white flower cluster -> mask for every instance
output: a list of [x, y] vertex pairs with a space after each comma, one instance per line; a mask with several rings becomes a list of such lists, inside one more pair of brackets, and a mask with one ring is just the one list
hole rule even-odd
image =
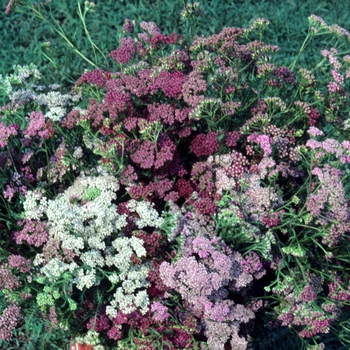
[[106, 307], [106, 314], [113, 318], [117, 316], [117, 311], [118, 309], [122, 310], [126, 315], [138, 309], [143, 315], [147, 313], [149, 304], [149, 298], [146, 290], [139, 291], [135, 294], [125, 294], [122, 288], [118, 288], [114, 295], [113, 294], [114, 299], [111, 303], [111, 305]]
[[[31, 191], [27, 191], [26, 198], [23, 204], [25, 218], [30, 219], [38, 220], [42, 217], [44, 212], [46, 211], [48, 203], [46, 198], [41, 195], [40, 193]], [[40, 201], [40, 203], [37, 202]]]
[[130, 267], [130, 259], [135, 253], [138, 258], [146, 256], [146, 251], [143, 245], [143, 241], [138, 238], [134, 236], [130, 238], [126, 237], [119, 237], [112, 242], [112, 245], [115, 250], [115, 252], [109, 249], [106, 253], [106, 263], [109, 267], [113, 265], [121, 271], [120, 278], [124, 278], [126, 274]]
[[[146, 279], [147, 278], [148, 268], [143, 267], [139, 267], [140, 271], [136, 272], [134, 277], [138, 277], [137, 279], [124, 281], [125, 287], [119, 287], [113, 295], [113, 299], [110, 305], [106, 307], [106, 314], [112, 318], [116, 317], [118, 310], [124, 311], [122, 313], [128, 314], [136, 310], [140, 310], [143, 315], [147, 313], [149, 304], [149, 298], [146, 289], [149, 285]], [[133, 292], [128, 293], [127, 290], [131, 290]], [[138, 288], [145, 288], [140, 290], [137, 291]], [[141, 271], [142, 268], [145, 270]]]
[[97, 266], [104, 266], [105, 264], [104, 258], [103, 257], [99, 250], [95, 249], [93, 249], [89, 251], [82, 254], [81, 253], [80, 259], [81, 259], [83, 263], [94, 268]]
[[[13, 66], [14, 73], [8, 76], [2, 77], [0, 74], [0, 90], [3, 90], [9, 97], [14, 104], [22, 102], [28, 102], [32, 101], [40, 106], [46, 106], [48, 110], [45, 114], [45, 118], [60, 122], [67, 112], [67, 107], [78, 101], [81, 96], [74, 96], [70, 94], [62, 94], [57, 91], [50, 91], [47, 93], [38, 93], [38, 91], [42, 90], [46, 87], [37, 85], [28, 81], [29, 78], [32, 77], [37, 80], [41, 80], [41, 74], [34, 64], [30, 64], [29, 66], [23, 66], [17, 65]], [[52, 90], [54, 90], [60, 86], [57, 84], [53, 84], [48, 87]], [[20, 85], [23, 87], [15, 91], [13, 86]]]
[[66, 107], [70, 105], [72, 96], [68, 94], [62, 94], [57, 91], [51, 91], [46, 94], [39, 94], [34, 96], [34, 101], [39, 105], [43, 105], [48, 107], [49, 111], [45, 114], [45, 118], [50, 119], [54, 121], [60, 121], [65, 116], [67, 111]]
[[[105, 249], [105, 244], [104, 239], [113, 233], [119, 231], [126, 226], [126, 215], [118, 215], [116, 211], [116, 206], [110, 202], [117, 197], [115, 192], [120, 188], [116, 178], [106, 175], [107, 176], [89, 177], [81, 177], [76, 180], [74, 184], [63, 193], [59, 195], [53, 200], [49, 200], [38, 193], [28, 191], [24, 204], [24, 218], [39, 220], [45, 213], [47, 218], [47, 227], [49, 231], [50, 239], [54, 239], [61, 242], [61, 247], [71, 250], [79, 256], [85, 248], [90, 249], [89, 253], [84, 253], [82, 256], [88, 266], [104, 266], [104, 261], [97, 249]], [[90, 201], [83, 205], [71, 202], [71, 197], [81, 201], [89, 188], [96, 188], [100, 191], [100, 195], [92, 201]]]
[[10, 94], [10, 98], [13, 103], [26, 102], [32, 101], [36, 103], [41, 106], [45, 106], [49, 109], [44, 115], [46, 119], [50, 119], [54, 121], [61, 121], [67, 112], [67, 107], [72, 104], [72, 96], [68, 94], [62, 94], [57, 91], [51, 91], [47, 93], [42, 93], [38, 94], [30, 88], [26, 88], [15, 91]]
[[41, 270], [41, 272], [45, 274], [48, 279], [53, 282], [57, 280], [65, 271], [69, 270], [69, 264], [67, 264], [56, 258], [54, 258], [48, 262]]
[[[75, 254], [80, 254], [80, 251], [84, 249], [86, 243], [93, 249], [104, 249], [105, 247], [103, 240], [114, 232], [119, 231], [127, 225], [126, 219], [126, 215], [118, 215], [116, 211], [116, 206], [110, 202], [117, 197], [115, 193], [120, 187], [115, 177], [107, 175], [106, 176], [90, 177], [79, 177], [72, 186], [54, 200], [49, 201], [47, 206], [46, 213], [48, 220], [49, 231], [52, 236], [62, 242], [62, 248], [73, 250]], [[99, 196], [83, 205], [72, 203], [70, 199], [73, 198], [80, 201], [84, 199], [88, 189], [97, 189], [101, 192]]]
[[83, 151], [82, 147], [78, 146], [79, 147], [76, 147], [74, 151], [73, 156], [76, 159], [81, 159], [83, 156]]
[[[78, 337], [74, 338], [74, 342], [76, 343], [87, 344], [92, 345], [94, 350], [105, 350], [105, 347], [101, 345], [98, 344], [100, 344], [99, 333], [97, 332], [93, 329], [89, 329], [85, 334]], [[81, 347], [77, 345], [76, 348]], [[75, 349], [74, 345], [73, 347], [70, 347]]]
[[81, 291], [85, 288], [89, 289], [90, 288], [95, 285], [99, 285], [99, 281], [96, 278], [96, 269], [92, 269], [86, 270], [82, 268], [79, 268], [75, 277], [73, 281], [76, 285], [77, 289], [81, 290]]
[[115, 317], [119, 308], [126, 314], [134, 311], [138, 308], [144, 315], [148, 309], [149, 301], [146, 289], [150, 284], [147, 280], [149, 268], [145, 265], [131, 265], [130, 257], [134, 254], [138, 257], [146, 256], [146, 251], [143, 245], [143, 241], [136, 237], [126, 238], [128, 237], [120, 237], [113, 241], [112, 245], [115, 250], [115, 253], [110, 248], [106, 253], [106, 263], [109, 267], [113, 265], [118, 268], [118, 273], [114, 273], [107, 278], [114, 284], [121, 283], [121, 287], [118, 287], [113, 297], [114, 298], [108, 307], [106, 313], [112, 317]]
[[113, 176], [107, 174], [103, 174], [100, 176], [95, 177], [89, 176], [81, 176], [76, 179], [72, 186], [68, 188], [65, 192], [68, 196], [75, 196], [76, 198], [83, 199], [88, 188], [98, 188], [101, 192], [105, 192], [109, 194], [111, 199], [116, 199], [116, 194], [112, 192], [117, 192], [120, 188], [118, 180]]
[[130, 200], [127, 205], [130, 210], [135, 212], [139, 215], [139, 219], [136, 219], [135, 224], [141, 229], [142, 229], [147, 226], [158, 228], [163, 224], [164, 219], [160, 217], [158, 213], [153, 207], [153, 205], [155, 204], [144, 201], [139, 202], [135, 200]]
[[[80, 290], [87, 289], [98, 285], [101, 279], [98, 270], [107, 266], [113, 271], [108, 278], [112, 283], [117, 285], [113, 299], [108, 308], [108, 314], [114, 316], [120, 308], [124, 313], [129, 313], [137, 309], [144, 313], [148, 310], [149, 301], [146, 289], [150, 284], [147, 279], [149, 268], [146, 264], [136, 265], [132, 263], [132, 256], [139, 258], [145, 257], [147, 253], [143, 245], [143, 240], [134, 236], [126, 238], [122, 232], [123, 228], [127, 226], [126, 215], [118, 215], [116, 205], [111, 202], [116, 199], [116, 193], [119, 189], [119, 184], [116, 178], [107, 174], [95, 176], [88, 176], [82, 175], [77, 178], [72, 186], [52, 200], [48, 200], [39, 193], [28, 192], [24, 203], [25, 217], [39, 220], [44, 215], [46, 216], [49, 239], [59, 241], [62, 249], [71, 250], [79, 259], [78, 264], [74, 261], [70, 263], [65, 263], [56, 257], [45, 265], [43, 254], [37, 254], [35, 261], [37, 266], [43, 266], [40, 271], [47, 277], [54, 281], [59, 278], [66, 270], [72, 274], [72, 283]], [[160, 227], [164, 221], [150, 203], [132, 200], [127, 204], [130, 210], [137, 213], [139, 218], [136, 223], [140, 229], [146, 226], [155, 227]]]
[[28, 65], [23, 66], [17, 65], [13, 65], [14, 73], [9, 76], [9, 79], [11, 83], [16, 84], [22, 84], [31, 76], [32, 76], [36, 79], [40, 80], [41, 78], [41, 74], [40, 72], [35, 65], [31, 63], [28, 67]]

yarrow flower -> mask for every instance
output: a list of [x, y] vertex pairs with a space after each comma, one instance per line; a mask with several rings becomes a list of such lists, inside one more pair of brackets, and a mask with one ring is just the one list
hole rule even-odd
[[160, 302], [153, 302], [151, 305], [151, 311], [155, 313], [154, 318], [157, 321], [163, 321], [170, 317], [171, 316], [168, 312], [168, 308], [165, 306]]
[[13, 136], [17, 135], [19, 127], [17, 124], [14, 124], [6, 125], [2, 122], [0, 122], [0, 148], [3, 148], [8, 144], [10, 136]]
[[11, 304], [5, 309], [0, 317], [0, 339], [6, 341], [10, 341], [12, 338], [12, 332], [16, 327], [21, 318], [21, 317], [20, 313], [21, 309], [18, 305], [14, 304]]
[[120, 48], [119, 48], [115, 50], [110, 53], [110, 57], [115, 60], [119, 63], [124, 64], [128, 63], [132, 58], [136, 51], [135, 48], [135, 44], [133, 39], [131, 38], [121, 38], [121, 43]]
[[212, 133], [205, 134], [201, 134], [196, 136], [191, 143], [191, 151], [196, 154], [196, 156], [200, 157], [201, 156], [208, 156], [213, 154], [217, 152], [219, 148], [219, 144], [217, 140], [217, 133], [215, 132], [210, 132]]
[[[0, 338], [9, 339], [20, 318], [20, 310], [12, 309], [13, 322], [6, 323], [11, 316], [6, 307], [17, 299], [26, 315], [32, 302], [40, 310], [49, 331], [56, 332], [64, 326], [59, 322], [67, 319], [67, 326], [74, 330], [78, 319], [85, 319], [87, 334], [74, 340], [101, 349], [105, 344], [154, 349], [161, 346], [157, 334], [162, 334], [162, 342], [170, 348], [195, 348], [206, 346], [214, 350], [231, 345], [232, 349], [244, 350], [255, 345], [250, 333], [263, 315], [268, 315], [269, 327], [293, 327], [300, 337], [316, 342], [319, 334], [323, 339], [350, 299], [349, 281], [342, 272], [347, 270], [346, 241], [349, 234], [348, 167], [350, 163], [350, 145], [338, 125], [347, 126], [348, 110], [347, 99], [350, 58], [333, 48], [321, 51], [322, 59], [329, 65], [315, 77], [311, 70], [301, 69], [297, 76], [288, 68], [274, 64], [272, 56], [279, 48], [249, 37], [258, 37], [270, 22], [259, 18], [247, 29], [230, 27], [215, 35], [196, 37], [188, 47], [178, 48], [184, 42], [178, 34], [164, 35], [154, 22], [141, 22], [142, 33], [134, 35], [136, 22], [126, 18], [122, 29], [127, 35], [109, 55], [120, 64], [118, 72], [98, 69], [84, 72], [73, 88], [73, 95], [60, 94], [57, 84], [46, 87], [36, 84], [41, 75], [35, 66], [16, 66], [12, 75], [0, 78], [0, 86], [9, 102], [0, 111], [0, 161], [4, 216], [9, 222], [0, 223], [0, 231], [4, 233], [4, 258], [0, 265], [0, 290], [5, 297], [0, 324]], [[330, 34], [348, 38], [348, 33], [337, 25], [329, 26], [317, 16], [310, 16], [310, 34]], [[182, 18], [196, 21], [204, 12], [198, 3], [188, 3], [182, 12]], [[275, 313], [265, 313], [268, 302], [255, 298], [260, 287], [265, 289], [265, 297], [274, 301]], [[86, 1], [84, 11], [93, 10], [93, 3]], [[343, 139], [325, 138], [329, 132]], [[320, 75], [330, 75], [321, 85]]]
[[131, 22], [129, 18], [126, 18], [124, 22], [124, 24], [122, 28], [122, 31], [128, 33], [133, 33], [134, 31], [134, 27], [136, 23], [135, 21]]

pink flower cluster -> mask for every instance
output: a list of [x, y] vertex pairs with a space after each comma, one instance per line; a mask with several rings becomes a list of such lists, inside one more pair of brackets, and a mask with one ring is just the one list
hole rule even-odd
[[9, 267], [13, 269], [18, 269], [20, 272], [25, 273], [30, 271], [32, 267], [31, 266], [31, 262], [29, 259], [25, 259], [24, 257], [20, 255], [15, 255], [13, 254], [8, 257]]
[[251, 142], [258, 143], [261, 148], [263, 151], [265, 156], [267, 156], [271, 154], [272, 153], [271, 142], [272, 142], [271, 138], [267, 135], [260, 135], [256, 133], [249, 135], [247, 139]]
[[16, 328], [17, 325], [21, 318], [21, 314], [20, 313], [21, 309], [18, 305], [14, 304], [11, 304], [5, 309], [0, 317], [0, 339], [10, 341], [12, 338], [12, 332], [14, 328]]
[[24, 241], [31, 245], [35, 247], [39, 247], [43, 245], [47, 241], [48, 235], [47, 231], [45, 229], [45, 223], [25, 219], [16, 223], [19, 226], [23, 226], [22, 230], [14, 232], [12, 238], [17, 244], [22, 244]]
[[0, 122], [0, 148], [5, 148], [8, 143], [10, 136], [14, 136], [17, 135], [19, 129], [19, 125], [15, 124], [6, 125], [2, 122]]
[[43, 139], [49, 139], [53, 137], [55, 133], [55, 131], [52, 122], [48, 119], [45, 123], [45, 118], [42, 112], [41, 111], [37, 112], [33, 111], [30, 115], [30, 121], [28, 127], [24, 130], [22, 131], [25, 136], [29, 138], [34, 138], [32, 137], [38, 136]]

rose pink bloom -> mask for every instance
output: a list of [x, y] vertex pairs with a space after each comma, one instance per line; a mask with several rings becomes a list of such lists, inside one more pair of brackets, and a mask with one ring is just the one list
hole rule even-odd
[[310, 135], [314, 137], [317, 136], [324, 136], [324, 133], [319, 129], [313, 126], [311, 126], [307, 131]]
[[320, 148], [322, 147], [322, 143], [313, 139], [308, 139], [306, 143], [306, 147], [308, 147], [312, 149]]
[[43, 114], [40, 110], [37, 114], [34, 110], [30, 115], [30, 122], [28, 127], [24, 130], [23, 129], [23, 134], [29, 136], [29, 137], [33, 137], [37, 135], [37, 132], [41, 130], [44, 126], [45, 128], [45, 119]]
[[151, 306], [151, 311], [155, 313], [154, 318], [157, 321], [163, 321], [171, 316], [168, 312], [168, 308], [161, 303], [162, 302], [156, 301], [158, 302], [153, 302]]
[[324, 177], [322, 171], [319, 167], [315, 167], [312, 171], [312, 174], [318, 176], [319, 180], [322, 182]]
[[1, 122], [0, 123], [0, 148], [4, 148], [8, 143], [8, 140], [11, 135], [17, 135], [18, 125], [14, 124], [11, 124], [7, 126]]
[[334, 82], [330, 82], [329, 84], [328, 82], [328, 89], [329, 93], [335, 93], [340, 91], [341, 89], [341, 88], [338, 84]]
[[14, 196], [16, 192], [17, 191], [13, 189], [13, 188], [8, 185], [7, 184], [7, 189], [3, 193], [4, 198], [7, 199], [11, 200]]
[[350, 151], [350, 142], [348, 141], [344, 141], [343, 140], [342, 145], [346, 151], [347, 150], [349, 153]]

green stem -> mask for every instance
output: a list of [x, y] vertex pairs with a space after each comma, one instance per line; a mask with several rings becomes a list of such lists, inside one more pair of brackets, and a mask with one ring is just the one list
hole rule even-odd
[[98, 68], [98, 66], [90, 60], [78, 50], [65, 34], [61, 27], [54, 18], [53, 18], [51, 14], [50, 16], [55, 25], [54, 27], [49, 20], [43, 16], [41, 12], [34, 7], [28, 6], [29, 9], [34, 12], [35, 16], [40, 19], [47, 23], [54, 31], [60, 35], [72, 50], [87, 62], [93, 66], [93, 67]]
[[86, 10], [82, 13], [80, 4], [79, 0], [77, 0], [78, 8], [78, 14], [81, 21], [82, 22], [85, 33], [92, 47], [94, 53], [95, 61], [96, 63], [97, 61], [97, 57], [95, 49], [102, 55], [105, 60], [106, 61], [107, 61], [105, 56], [101, 50], [98, 47], [92, 40], [91, 38], [85, 22]]

